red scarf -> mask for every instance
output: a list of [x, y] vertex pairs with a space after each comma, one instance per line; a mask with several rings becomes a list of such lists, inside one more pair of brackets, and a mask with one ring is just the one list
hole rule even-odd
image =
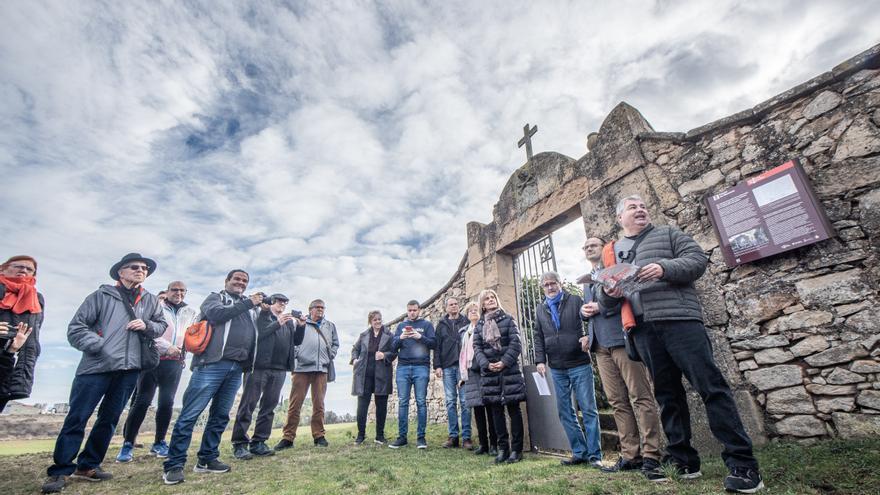
[[0, 275], [0, 283], [6, 286], [6, 292], [0, 303], [0, 309], [5, 310], [10, 310], [16, 314], [21, 314], [25, 312], [36, 313], [42, 312], [35, 286], [36, 280], [34, 276], [24, 276], [12, 278]]

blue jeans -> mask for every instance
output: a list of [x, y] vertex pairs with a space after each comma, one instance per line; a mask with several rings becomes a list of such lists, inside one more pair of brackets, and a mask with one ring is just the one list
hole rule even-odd
[[400, 438], [406, 438], [408, 433], [410, 392], [410, 387], [414, 385], [418, 424], [417, 429], [417, 438], [425, 438], [427, 418], [427, 390], [430, 372], [428, 365], [398, 365], [397, 370], [396, 383], [398, 391], [399, 401], [398, 421]]
[[448, 429], [449, 437], [459, 437], [458, 412], [457, 407], [459, 402], [461, 409], [461, 438], [468, 440], [471, 438], [471, 416], [470, 409], [465, 406], [465, 399], [464, 390], [458, 388], [458, 384], [460, 380], [460, 372], [458, 366], [443, 368], [443, 381], [445, 396], [445, 401], [448, 423]]
[[[601, 460], [602, 455], [600, 441], [601, 433], [595, 397], [593, 371], [590, 364], [568, 369], [550, 369], [554, 384], [559, 419], [565, 431], [572, 449], [573, 457], [590, 460]], [[572, 397], [573, 393], [583, 415], [583, 429], [572, 407]]]
[[168, 459], [164, 462], [164, 471], [169, 471], [174, 468], [183, 468], [187, 459], [187, 451], [191, 443], [193, 430], [197, 420], [206, 407], [211, 403], [208, 420], [204, 430], [201, 445], [197, 455], [200, 462], [207, 462], [219, 458], [219, 447], [221, 436], [229, 421], [229, 413], [242, 380], [242, 368], [239, 362], [224, 360], [195, 368], [183, 397], [182, 409], [175, 424], [170, 442]]
[[[76, 469], [87, 470], [99, 467], [105, 456], [122, 412], [132, 393], [138, 380], [139, 370], [129, 370], [94, 374], [79, 375], [74, 378], [70, 392], [69, 409], [56, 442], [53, 458], [54, 464], [47, 469], [48, 476], [71, 475]], [[81, 446], [87, 423], [99, 402], [98, 414], [85, 445], [75, 464], [74, 461]]]

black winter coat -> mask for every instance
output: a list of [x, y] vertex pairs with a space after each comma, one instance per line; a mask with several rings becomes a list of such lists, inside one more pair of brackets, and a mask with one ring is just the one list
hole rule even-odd
[[[516, 403], [525, 400], [525, 383], [518, 364], [519, 357], [521, 353], [521, 345], [518, 328], [512, 317], [500, 310], [494, 319], [499, 328], [501, 349], [497, 351], [482, 338], [484, 322], [482, 319], [475, 332], [474, 341], [475, 360], [479, 365], [481, 374], [480, 385], [484, 405]], [[500, 362], [505, 363], [505, 368], [500, 372], [491, 372], [488, 367], [490, 363]]]
[[[472, 364], [468, 372], [468, 378], [461, 386], [464, 396], [465, 407], [470, 408], [484, 406], [483, 398], [480, 383], [481, 376], [479, 364], [475, 355]], [[462, 337], [469, 327], [469, 323], [458, 331]], [[475, 327], [475, 333], [480, 327], [479, 321]]]
[[459, 356], [461, 348], [460, 342], [459, 329], [464, 326], [466, 326], [470, 323], [464, 315], [459, 315], [456, 320], [450, 320], [444, 316], [435, 326], [436, 346], [433, 351], [433, 369], [442, 369], [458, 366]]
[[[11, 328], [16, 326], [21, 322], [28, 324], [33, 330], [31, 334], [18, 352], [18, 356], [16, 360], [10, 355], [5, 356], [1, 365], [7, 369], [0, 370], [2, 377], [0, 384], [0, 400], [16, 400], [29, 397], [33, 388], [35, 364], [41, 351], [39, 340], [40, 329], [44, 318], [45, 304], [42, 294], [38, 294], [38, 299], [43, 312], [35, 314], [30, 313], [16, 314], [9, 310], [0, 310], [0, 321], [8, 322]], [[0, 298], [4, 297], [6, 290], [5, 285], [0, 284]]]
[[584, 331], [586, 327], [580, 313], [581, 308], [584, 303], [580, 296], [564, 292], [559, 307], [560, 327], [558, 331], [555, 326], [546, 300], [538, 304], [535, 310], [536, 314], [535, 326], [533, 332], [536, 364], [544, 363], [555, 369], [569, 369], [591, 363], [590, 354], [582, 351], [579, 339], [585, 335]]
[[[374, 395], [391, 395], [393, 388], [393, 363], [398, 354], [393, 349], [391, 343], [394, 335], [384, 326], [379, 336], [378, 352], [384, 352], [384, 359], [376, 362], [374, 380]], [[360, 334], [352, 349], [351, 359], [353, 366], [352, 395], [357, 396], [364, 395], [367, 366], [367, 359], [369, 359], [369, 345], [372, 328], [368, 329]]]
[[263, 369], [292, 371], [294, 366], [294, 347], [302, 343], [305, 327], [297, 327], [293, 321], [280, 325], [276, 316], [269, 310], [261, 310], [257, 320], [258, 340], [256, 350], [256, 356], [253, 369]]

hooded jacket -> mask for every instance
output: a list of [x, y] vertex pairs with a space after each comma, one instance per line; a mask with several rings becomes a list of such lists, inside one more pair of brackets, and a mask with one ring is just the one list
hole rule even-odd
[[[0, 351], [0, 400], [15, 400], [30, 397], [34, 380], [34, 373], [36, 361], [41, 351], [39, 340], [40, 329], [44, 318], [45, 306], [43, 295], [38, 293], [38, 300], [43, 311], [39, 313], [26, 312], [21, 314], [16, 314], [9, 310], [0, 310], [0, 321], [8, 322], [11, 328], [15, 328], [21, 321], [27, 324], [34, 330], [15, 356], [5, 350]], [[0, 300], [5, 296], [5, 286], [0, 283]]]
[[[69, 323], [67, 334], [68, 340], [73, 347], [84, 353], [76, 371], [76, 375], [94, 374], [115, 371], [141, 369], [141, 347], [139, 337], [135, 332], [125, 328], [131, 319], [117, 288], [113, 285], [105, 284], [86, 298]], [[155, 339], [165, 332], [167, 325], [156, 296], [143, 289], [134, 306], [134, 314], [146, 324], [146, 328], [140, 332], [147, 337]]]

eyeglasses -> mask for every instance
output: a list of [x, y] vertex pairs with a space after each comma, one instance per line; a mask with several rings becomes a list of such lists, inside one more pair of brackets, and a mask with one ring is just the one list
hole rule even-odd
[[321, 310], [325, 309], [325, 306], [314, 306], [309, 309], [323, 309]]
[[7, 268], [17, 270], [22, 270], [28, 273], [34, 273], [36, 269], [30, 266], [18, 264], [11, 264], [7, 266], [9, 267]]
[[141, 271], [148, 272], [149, 270], [147, 266], [145, 265], [128, 265], [124, 267], [133, 271]]
[[542, 284], [543, 287], [548, 288], [555, 287], [559, 285], [557, 282], [547, 282]]
[[187, 289], [183, 288], [170, 288], [172, 289], [168, 289], [167, 292], [177, 292], [186, 293], [187, 291]]

